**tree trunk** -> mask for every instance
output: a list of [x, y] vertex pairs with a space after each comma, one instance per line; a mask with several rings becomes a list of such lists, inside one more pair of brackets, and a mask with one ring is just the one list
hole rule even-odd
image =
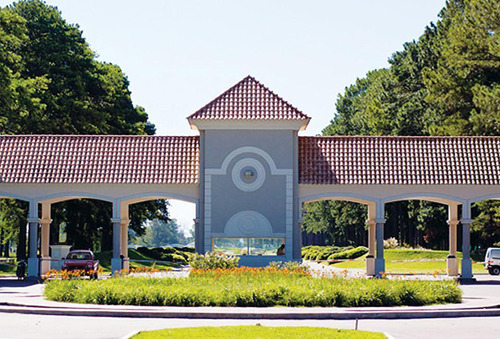
[[10, 255], [10, 251], [9, 246], [10, 248], [10, 241], [6, 241], [6, 243], [4, 245], [4, 256], [8, 258]]

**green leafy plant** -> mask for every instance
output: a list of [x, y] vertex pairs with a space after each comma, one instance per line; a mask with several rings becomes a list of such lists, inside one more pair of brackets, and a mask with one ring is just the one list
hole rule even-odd
[[208, 252], [204, 255], [195, 253], [191, 258], [189, 262], [192, 268], [199, 269], [218, 269], [216, 268], [224, 269], [228, 269], [238, 267], [239, 257], [230, 255], [223, 254], [223, 253]]
[[368, 248], [361, 246], [345, 251], [333, 254], [328, 257], [328, 260], [343, 259], [354, 259], [360, 257], [365, 254], [368, 253]]
[[103, 280], [56, 280], [47, 282], [43, 293], [49, 300], [70, 302], [100, 304], [182, 306], [269, 307], [273, 306], [306, 307], [339, 307], [424, 305], [442, 303], [457, 303], [461, 301], [461, 291], [457, 283], [450, 281], [391, 280], [383, 279], [346, 279], [342, 277], [326, 278], [316, 278], [300, 269], [254, 268], [243, 268], [196, 270], [187, 278], [159, 278], [124, 276]]

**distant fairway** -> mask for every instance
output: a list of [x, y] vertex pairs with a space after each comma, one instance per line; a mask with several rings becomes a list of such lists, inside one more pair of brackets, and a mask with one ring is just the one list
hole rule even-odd
[[[447, 251], [422, 250], [412, 249], [386, 249], [384, 252], [384, 256], [387, 273], [393, 273], [438, 274], [446, 274], [446, 258], [449, 252]], [[361, 269], [365, 268], [365, 256], [364, 256], [356, 260], [331, 264], [335, 267], [340, 268], [350, 268]], [[473, 273], [487, 273], [482, 264], [476, 262], [473, 266]], [[462, 253], [458, 252], [457, 256], [460, 260], [462, 257]], [[461, 266], [461, 262], [459, 259], [459, 269]]]

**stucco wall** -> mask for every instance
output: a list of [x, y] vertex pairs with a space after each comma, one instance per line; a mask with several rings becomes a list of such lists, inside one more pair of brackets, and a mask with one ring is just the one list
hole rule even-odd
[[[291, 246], [294, 220], [295, 220], [293, 172], [294, 168], [294, 139], [295, 135], [293, 131], [275, 130], [258, 131], [252, 130], [209, 130], [204, 132], [205, 136], [204, 140], [205, 188], [203, 196], [204, 205], [205, 242], [205, 247], [211, 246], [211, 235], [221, 236], [231, 224], [230, 220], [237, 218], [239, 213], [244, 213], [243, 219], [256, 218], [258, 223], [269, 223], [271, 228], [270, 234], [255, 234], [242, 232], [238, 236], [276, 236], [283, 237], [287, 236]], [[235, 183], [235, 176], [245, 184], [245, 179], [242, 174], [249, 167], [258, 179], [252, 178], [250, 182], [266, 177], [258, 188], [245, 191], [240, 184]], [[254, 165], [240, 165], [248, 161]], [[262, 174], [255, 168], [261, 166]], [[238, 235], [233, 229], [231, 236]]]
[[230, 152], [240, 147], [247, 146], [253, 146], [261, 149], [268, 153], [274, 161], [277, 168], [282, 168], [293, 169], [293, 151], [292, 147], [293, 141], [293, 131], [281, 130], [274, 131], [272, 130], [208, 130], [204, 132], [205, 134], [205, 168], [220, 168], [223, 161]]

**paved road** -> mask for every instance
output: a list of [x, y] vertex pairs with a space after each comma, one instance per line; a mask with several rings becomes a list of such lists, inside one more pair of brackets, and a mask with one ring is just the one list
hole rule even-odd
[[[258, 321], [240, 320], [197, 320], [175, 319], [144, 319], [77, 317], [45, 316], [10, 314], [0, 314], [0, 338], [16, 339], [49, 338], [87, 339], [100, 338], [123, 338], [138, 330], [150, 330], [168, 328], [198, 326], [217, 326], [254, 325], [258, 323], [264, 326], [317, 326], [348, 329], [355, 329], [355, 321], [312, 320], [302, 321], [262, 320]], [[424, 339], [437, 338], [482, 338], [498, 338], [500, 330], [500, 318], [496, 317], [484, 318], [427, 319], [413, 320], [359, 320], [358, 329], [379, 332], [385, 332], [395, 338], [420, 338]]]
[[[139, 330], [150, 330], [170, 327], [252, 325], [259, 323], [265, 326], [323, 326], [327, 327], [351, 329], [355, 328], [355, 320], [205, 320], [175, 319], [147, 319], [65, 316], [31, 315], [0, 313], [0, 338], [12, 339], [23, 338], [123, 338]], [[420, 319], [402, 320], [359, 320], [357, 329], [389, 333], [393, 338], [500, 338], [500, 317], [485, 317], [483, 318]], [[471, 285], [463, 285], [464, 296], [472, 298], [485, 296], [500, 297], [500, 277], [494, 277], [487, 275], [477, 275], [478, 283]], [[16, 282], [10, 281], [7, 288], [4, 281], [3, 288], [0, 282], [0, 299], [8, 299], [17, 294], [24, 295], [23, 298], [30, 298], [31, 291], [35, 290], [40, 287], [23, 282]], [[17, 289], [12, 289], [13, 285], [24, 285], [25, 287]]]

